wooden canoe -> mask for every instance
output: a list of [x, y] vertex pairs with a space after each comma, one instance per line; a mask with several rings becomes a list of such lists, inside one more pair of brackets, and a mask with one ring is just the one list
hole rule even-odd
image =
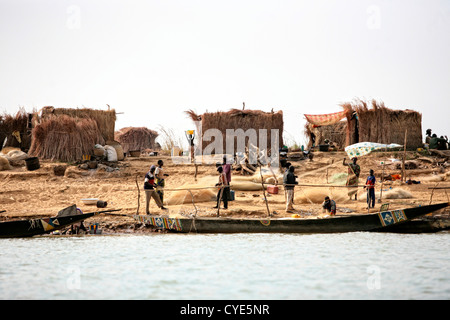
[[75, 205], [74, 205], [60, 211], [56, 217], [42, 218], [35, 219], [19, 220], [0, 222], [0, 238], [29, 237], [49, 233], [83, 221], [86, 219], [103, 212], [118, 211], [116, 210], [111, 210], [83, 213], [77, 209]]
[[234, 218], [223, 218], [219, 217], [215, 218], [206, 217], [184, 218], [171, 218], [163, 216], [139, 215], [132, 216], [139, 222], [158, 228], [170, 231], [188, 233], [188, 232], [205, 233], [314, 233], [335, 233], [380, 230], [389, 226], [398, 225], [449, 206], [449, 203], [440, 203], [431, 205], [367, 214], [337, 215], [324, 218], [269, 218], [265, 219], [251, 218], [246, 219]]

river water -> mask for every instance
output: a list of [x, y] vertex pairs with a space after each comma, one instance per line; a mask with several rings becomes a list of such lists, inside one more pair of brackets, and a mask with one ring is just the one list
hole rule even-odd
[[195, 300], [206, 299], [235, 300], [344, 299], [450, 299], [450, 254], [449, 247], [450, 233], [444, 232], [433, 234], [392, 234], [355, 232], [357, 233], [300, 235], [284, 234], [173, 234], [125, 235], [96, 235], [73, 237], [45, 236], [26, 239], [0, 239], [0, 299], [156, 299]]

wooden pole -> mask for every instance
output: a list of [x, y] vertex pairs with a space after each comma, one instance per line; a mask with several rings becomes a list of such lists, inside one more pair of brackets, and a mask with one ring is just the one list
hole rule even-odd
[[136, 179], [135, 180], [138, 191], [138, 197], [137, 201], [138, 201], [136, 214], [139, 215], [140, 201], [140, 190], [137, 179], [138, 177], [138, 175], [136, 175]]
[[404, 147], [404, 151], [402, 163], [402, 164], [401, 181], [404, 182], [405, 180], [405, 164], [406, 152], [407, 136], [407, 129], [405, 130]]
[[382, 198], [383, 184], [384, 171], [385, 161], [383, 161], [382, 168], [381, 183], [380, 195], [379, 202], [380, 203], [382, 202]]
[[262, 188], [263, 194], [265, 201], [266, 206], [269, 218], [271, 216], [269, 207], [268, 202], [265, 191], [263, 178], [262, 171], [262, 167], [260, 163], [259, 168], [260, 166], [260, 172]]

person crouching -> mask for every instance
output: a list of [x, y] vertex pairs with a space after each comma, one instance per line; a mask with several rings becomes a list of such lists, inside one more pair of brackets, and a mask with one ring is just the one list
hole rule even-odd
[[330, 215], [336, 215], [336, 204], [334, 200], [332, 200], [327, 196], [326, 196], [322, 205], [323, 210], [324, 212], [326, 211], [330, 213]]
[[145, 211], [147, 215], [150, 215], [149, 209], [150, 199], [153, 198], [160, 209], [166, 210], [166, 209], [163, 205], [159, 196], [156, 192], [155, 189], [156, 186], [155, 181], [155, 170], [156, 168], [153, 164], [148, 172], [146, 173], [144, 183], [144, 189], [146, 197], [146, 211]]

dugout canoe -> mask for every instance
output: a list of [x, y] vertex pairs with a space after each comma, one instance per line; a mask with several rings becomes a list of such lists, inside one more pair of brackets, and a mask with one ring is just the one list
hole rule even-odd
[[251, 218], [218, 218], [206, 217], [180, 218], [173, 218], [162, 216], [140, 215], [134, 215], [135, 220], [159, 229], [176, 232], [187, 233], [191, 232], [198, 233], [304, 233], [308, 234], [315, 233], [337, 233], [379, 230], [391, 226], [404, 223], [414, 219], [447, 207], [450, 203], [441, 203], [431, 205], [387, 211], [369, 214], [358, 214], [329, 216], [325, 218], [269, 218], [265, 219]]
[[76, 223], [79, 223], [91, 217], [104, 212], [116, 211], [118, 210], [111, 210], [83, 213], [73, 205], [60, 211], [56, 217], [43, 218], [20, 220], [8, 221], [0, 222], [0, 238], [6, 238], [29, 237], [46, 234], [72, 225]]

